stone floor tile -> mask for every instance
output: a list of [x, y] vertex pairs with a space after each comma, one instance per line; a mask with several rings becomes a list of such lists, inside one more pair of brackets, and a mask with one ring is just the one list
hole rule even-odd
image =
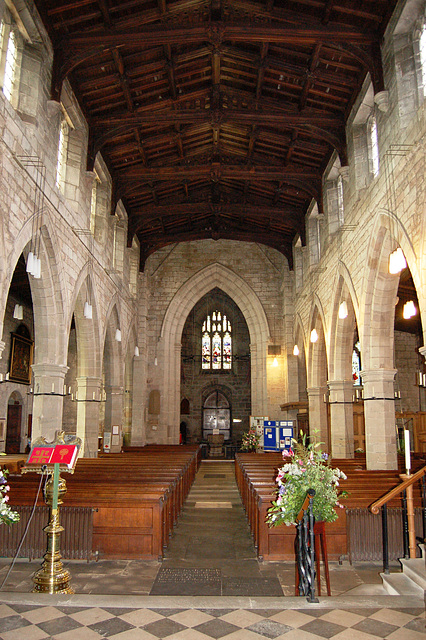
[[316, 618], [321, 617], [327, 613], [328, 612], [332, 610], [333, 609], [325, 609], [321, 608], [317, 609], [313, 608], [302, 608], [298, 610], [300, 611], [300, 612], [312, 617], [312, 618]]
[[31, 623], [20, 616], [20, 615], [13, 613], [12, 615], [6, 616], [1, 619], [1, 627], [2, 632], [9, 631], [16, 629], [22, 629], [31, 625]]
[[169, 617], [170, 620], [173, 620], [186, 626], [187, 627], [194, 627], [198, 625], [213, 619], [211, 616], [201, 611], [193, 609], [182, 611]]
[[351, 627], [359, 622], [361, 622], [364, 618], [358, 614], [345, 610], [332, 610], [334, 611], [329, 611], [320, 618], [322, 620], [342, 625], [344, 627]]
[[142, 627], [148, 624], [164, 618], [164, 617], [155, 611], [150, 609], [137, 609], [124, 614], [119, 616], [119, 618], [137, 627]]
[[157, 638], [151, 634], [139, 628], [134, 628], [128, 630], [109, 637], [108, 640], [157, 640]]
[[404, 625], [404, 628], [421, 632], [426, 633], [426, 621], [424, 616], [420, 617], [414, 618], [411, 621]]
[[386, 640], [425, 640], [425, 632], [423, 631], [419, 632], [414, 630], [407, 629], [406, 627], [403, 627], [387, 636]]
[[344, 630], [343, 626], [332, 622], [328, 622], [324, 620], [318, 618], [298, 628], [305, 631], [307, 631], [323, 638], [332, 638], [338, 633]]
[[[65, 631], [62, 633], [58, 633], [52, 636], [48, 636], [53, 640], [100, 640], [104, 637], [86, 627], [82, 627], [72, 630]], [[32, 640], [30, 637], [28, 640]]]
[[195, 629], [200, 632], [211, 638], [218, 639], [240, 629], [238, 626], [229, 623], [224, 620], [220, 619], [214, 619], [196, 626]]
[[0, 604], [0, 619], [6, 617], [8, 617], [17, 613], [16, 609], [9, 606], [10, 605], [4, 604]]
[[224, 640], [265, 640], [265, 636], [258, 634], [247, 629], [240, 629], [226, 636]]
[[19, 614], [33, 624], [37, 624], [51, 620], [58, 619], [62, 618], [65, 614], [60, 611], [55, 607], [51, 606], [41, 607], [37, 609], [26, 612]]
[[81, 624], [87, 626], [112, 618], [111, 613], [101, 608], [95, 607], [93, 608], [87, 608], [76, 613], [72, 613], [69, 617], [75, 620]]
[[274, 639], [292, 630], [292, 627], [283, 624], [271, 619], [261, 620], [249, 626], [248, 629], [250, 631], [258, 634], [266, 638]]
[[394, 611], [391, 609], [382, 609], [372, 614], [369, 618], [380, 621], [400, 627], [404, 626], [412, 620], [413, 616], [404, 612], [398, 611]]
[[193, 628], [187, 628], [169, 637], [169, 640], [210, 640], [209, 637]]
[[109, 637], [117, 634], [124, 631], [134, 628], [134, 626], [117, 617], [111, 617], [111, 618], [88, 625], [87, 629], [88, 628], [104, 637]]
[[15, 629], [10, 631], [3, 631], [0, 626], [0, 640], [24, 640], [24, 638], [27, 640], [45, 640], [52, 637], [35, 625], [26, 626], [24, 631], [22, 628]]
[[237, 625], [238, 627], [245, 628], [262, 620], [263, 620], [263, 617], [251, 611], [246, 610], [235, 610], [222, 616], [221, 615], [221, 620]]
[[333, 640], [377, 640], [377, 636], [362, 632], [357, 630], [353, 628], [348, 628], [333, 637]]
[[353, 628], [370, 634], [379, 638], [387, 638], [390, 634], [398, 629], [397, 625], [389, 624], [381, 620], [377, 620], [372, 618], [366, 618], [353, 626]]
[[186, 627], [185, 626], [168, 618], [163, 618], [163, 619], [153, 622], [143, 626], [143, 630], [147, 631], [157, 638], [165, 638], [172, 635], [177, 633]]
[[65, 615], [61, 615], [60, 617], [42, 622], [37, 624], [41, 629], [52, 636], [61, 633], [68, 631], [72, 631], [76, 630], [80, 628], [85, 628], [80, 623]]
[[298, 628], [312, 621], [312, 617], [305, 614], [297, 610], [288, 609], [290, 610], [284, 610], [274, 614], [271, 619], [294, 628]]
[[[290, 631], [275, 640], [321, 640], [322, 637], [309, 632], [298, 628], [299, 629], [294, 629]], [[240, 640], [244, 640], [243, 638]]]

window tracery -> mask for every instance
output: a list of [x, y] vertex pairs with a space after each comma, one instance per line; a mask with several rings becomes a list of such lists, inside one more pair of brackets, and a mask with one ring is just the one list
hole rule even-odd
[[202, 370], [230, 370], [232, 367], [232, 328], [231, 323], [228, 317], [216, 309], [212, 314], [208, 314], [202, 325]]

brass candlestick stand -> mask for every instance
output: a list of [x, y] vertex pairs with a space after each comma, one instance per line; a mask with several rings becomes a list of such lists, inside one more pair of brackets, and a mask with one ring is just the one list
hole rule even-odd
[[44, 499], [50, 510], [50, 516], [49, 523], [44, 529], [47, 535], [47, 548], [41, 568], [32, 577], [34, 585], [33, 592], [55, 594], [73, 594], [74, 592], [70, 585], [71, 576], [68, 570], [64, 568], [60, 551], [60, 536], [64, 530], [59, 521], [59, 507], [62, 503], [67, 490], [65, 480], [60, 477], [60, 472], [65, 471], [73, 473], [77, 454], [81, 444], [81, 439], [74, 436], [66, 436], [62, 431], [53, 443], [47, 443], [43, 437], [38, 438], [33, 445], [27, 462], [27, 466], [22, 469], [23, 473], [29, 472], [44, 473], [47, 469], [50, 476], [45, 485], [44, 492]]
[[[44, 491], [45, 502], [50, 508], [50, 520], [48, 525], [44, 529], [47, 535], [47, 549], [42, 566], [33, 576], [33, 581], [34, 585], [33, 592], [55, 594], [59, 593], [64, 594], [73, 594], [74, 592], [69, 583], [71, 578], [69, 571], [64, 568], [61, 559], [62, 557], [59, 550], [60, 546], [60, 537], [64, 529], [59, 522], [59, 505], [63, 503], [63, 498], [66, 493], [66, 483], [64, 479], [59, 476], [59, 469], [55, 468], [54, 473], [46, 483]], [[55, 471], [58, 475], [58, 492], [57, 507], [53, 509], [54, 493], [54, 481]]]

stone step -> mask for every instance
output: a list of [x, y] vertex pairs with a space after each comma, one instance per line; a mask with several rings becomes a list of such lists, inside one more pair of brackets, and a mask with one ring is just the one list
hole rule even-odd
[[424, 589], [414, 582], [403, 573], [398, 573], [386, 574], [382, 573], [381, 575], [383, 582], [383, 586], [386, 592], [391, 595], [410, 595], [418, 597], [422, 597], [424, 594]]
[[405, 575], [414, 582], [421, 588], [426, 591], [426, 566], [424, 558], [415, 558], [413, 559], [402, 559], [400, 560], [403, 567], [403, 574]]

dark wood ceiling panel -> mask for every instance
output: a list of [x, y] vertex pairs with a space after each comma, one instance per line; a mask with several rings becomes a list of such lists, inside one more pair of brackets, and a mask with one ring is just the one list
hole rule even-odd
[[263, 242], [280, 250], [291, 262], [292, 244], [296, 233], [305, 238], [305, 216], [312, 198], [321, 199], [321, 176], [334, 150], [339, 154], [342, 164], [346, 164], [345, 122], [366, 74], [370, 73], [376, 91], [383, 89], [379, 45], [396, 0], [232, 0], [34, 0], [55, 47], [52, 98], [58, 100], [63, 80], [69, 78], [89, 123], [88, 168], [92, 168], [97, 153], [101, 151], [114, 183], [113, 207], [121, 197], [129, 215], [129, 244], [135, 232], [141, 244], [142, 265], [149, 254], [173, 241], [210, 237]]

